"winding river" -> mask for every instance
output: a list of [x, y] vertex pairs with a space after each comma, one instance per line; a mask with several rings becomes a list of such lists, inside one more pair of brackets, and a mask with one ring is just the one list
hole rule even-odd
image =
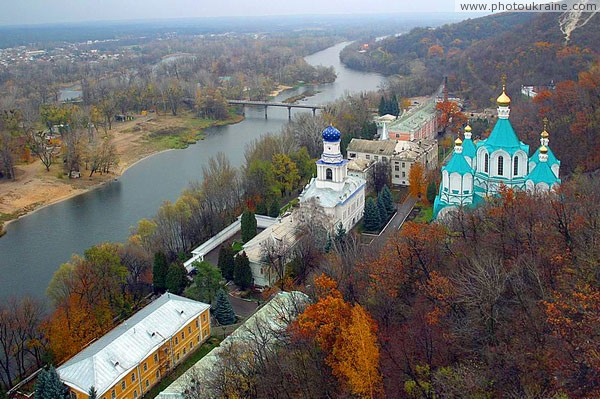
[[[266, 132], [277, 133], [287, 121], [287, 109], [271, 107], [268, 111], [268, 119], [264, 119], [264, 109], [246, 109], [246, 119], [239, 124], [207, 129], [206, 139], [185, 149], [163, 152], [142, 160], [127, 170], [119, 179], [100, 188], [56, 204], [43, 208], [8, 225], [6, 236], [0, 238], [0, 300], [28, 295], [40, 298], [45, 298], [45, 290], [55, 270], [75, 253], [81, 254], [88, 247], [106, 241], [125, 241], [131, 229], [140, 219], [152, 217], [164, 200], [174, 201], [190, 181], [201, 179], [203, 167], [211, 157], [222, 151], [226, 153], [234, 166], [240, 166], [243, 162], [244, 146]], [[341, 43], [306, 57], [307, 62], [313, 65], [334, 66], [338, 76], [335, 82], [315, 87], [320, 92], [306, 100], [306, 104], [322, 104], [336, 99], [349, 92], [375, 90], [385, 81], [381, 75], [354, 71], [344, 67], [339, 60], [339, 52], [348, 43]], [[278, 101], [303, 92], [306, 87], [281, 93], [274, 101]], [[293, 113], [307, 111], [293, 110]]]

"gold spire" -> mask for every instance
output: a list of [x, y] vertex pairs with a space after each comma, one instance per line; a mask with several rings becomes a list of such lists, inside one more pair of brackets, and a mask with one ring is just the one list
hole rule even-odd
[[463, 142], [460, 138], [461, 137], [457, 137], [457, 139], [455, 141], [455, 145], [457, 146], [461, 146]]
[[543, 120], [544, 125], [544, 129], [541, 134], [542, 139], [543, 138], [547, 138], [549, 137], [549, 133], [547, 131], [548, 118], [547, 120], [546, 116]]
[[471, 126], [468, 124], [467, 124], [464, 130], [466, 131], [464, 132], [471, 132], [472, 130]]
[[506, 91], [506, 76], [507, 75], [503, 74], [502, 79], [502, 94], [497, 98], [497, 102], [498, 106], [506, 107], [510, 105], [511, 101], [510, 97], [507, 96]]

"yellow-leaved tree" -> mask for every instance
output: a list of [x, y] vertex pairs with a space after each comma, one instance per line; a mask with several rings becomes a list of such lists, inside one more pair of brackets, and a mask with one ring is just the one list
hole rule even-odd
[[333, 356], [335, 360], [331, 366], [335, 376], [344, 380], [353, 394], [360, 398], [376, 398], [381, 396], [382, 389], [382, 377], [379, 371], [379, 348], [376, 335], [376, 324], [369, 314], [358, 304], [353, 306], [351, 313], [351, 319], [342, 332], [334, 347]]
[[305, 336], [312, 337], [326, 354], [326, 362], [339, 382], [357, 398], [379, 398], [382, 394], [382, 379], [379, 369], [379, 348], [376, 334], [377, 328], [375, 322], [364, 308], [357, 304], [353, 306], [344, 300], [334, 279], [322, 275], [315, 279], [318, 300], [315, 304], [308, 306], [298, 319], [298, 331]]

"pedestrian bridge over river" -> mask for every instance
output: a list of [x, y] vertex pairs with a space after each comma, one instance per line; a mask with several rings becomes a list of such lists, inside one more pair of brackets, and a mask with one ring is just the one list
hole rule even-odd
[[308, 109], [312, 110], [314, 116], [316, 114], [316, 110], [321, 110], [326, 107], [322, 105], [296, 104], [280, 102], [257, 101], [245, 100], [238, 100], [228, 99], [227, 102], [231, 105], [251, 106], [258, 107], [264, 107], [265, 119], [267, 118], [267, 111], [268, 107], [280, 107], [288, 109], [288, 118], [291, 119], [291, 112], [292, 108], [301, 109]]

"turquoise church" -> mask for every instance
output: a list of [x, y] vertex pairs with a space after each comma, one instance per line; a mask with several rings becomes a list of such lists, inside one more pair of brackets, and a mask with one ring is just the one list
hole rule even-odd
[[504, 84], [503, 91], [497, 100], [498, 119], [492, 131], [487, 139], [474, 142], [471, 137], [471, 128], [467, 125], [464, 130], [464, 141], [459, 138], [455, 140], [454, 152], [446, 165], [441, 169], [442, 179], [434, 204], [434, 218], [442, 219], [451, 211], [463, 207], [473, 207], [482, 202], [488, 197], [497, 196], [501, 186], [534, 193], [554, 190], [560, 183], [559, 173], [560, 163], [549, 147], [549, 135], [546, 129], [546, 122], [540, 140], [540, 146], [530, 158], [529, 154], [529, 146], [520, 141], [509, 120], [511, 99], [506, 94]]

